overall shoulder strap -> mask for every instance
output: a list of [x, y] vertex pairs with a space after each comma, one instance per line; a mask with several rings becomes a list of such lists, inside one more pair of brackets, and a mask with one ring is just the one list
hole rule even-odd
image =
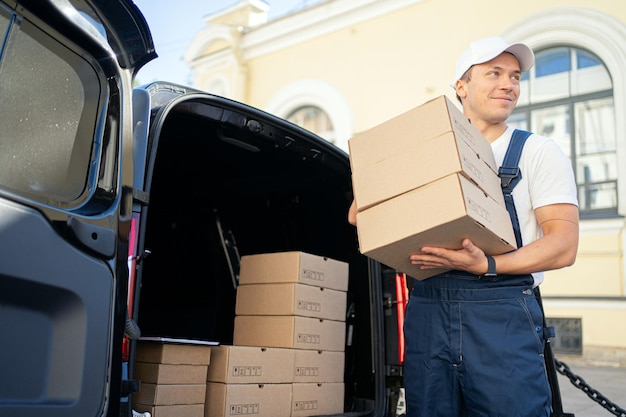
[[[522, 151], [527, 138], [532, 134], [530, 132], [516, 129], [513, 134], [510, 142], [502, 165], [499, 169], [499, 174], [506, 206], [510, 216], [514, 231], [518, 248], [522, 246], [521, 232], [513, 199], [512, 191], [522, 177], [522, 174], [518, 166]], [[544, 359], [546, 366], [549, 383], [552, 395], [552, 404], [551, 417], [574, 417], [575, 414], [565, 413], [563, 409], [556, 367], [555, 359], [551, 347], [550, 338], [555, 336], [553, 327], [547, 327], [545, 319], [545, 314], [543, 314], [543, 324], [544, 330], [548, 335], [544, 349]], [[533, 289], [542, 312], [543, 308], [539, 285]]]
[[510, 193], [522, 177], [518, 165], [524, 145], [531, 132], [525, 131], [526, 130], [515, 129], [505, 155], [502, 165], [499, 169], [499, 175], [501, 179], [502, 188]]
[[512, 194], [513, 189], [522, 178], [522, 174], [518, 165], [525, 142], [531, 133], [523, 130], [515, 129], [505, 155], [502, 165], [499, 169], [499, 174], [505, 202], [507, 210], [509, 213], [516, 239], [517, 247], [521, 247], [523, 243], [522, 241], [521, 232]]

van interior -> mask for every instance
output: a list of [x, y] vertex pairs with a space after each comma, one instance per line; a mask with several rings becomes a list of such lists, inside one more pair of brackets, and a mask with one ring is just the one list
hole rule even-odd
[[207, 340], [232, 345], [239, 260], [244, 255], [288, 251], [301, 251], [349, 263], [349, 285], [347, 297], [345, 363], [345, 411], [370, 410], [375, 399], [371, 305], [381, 300], [371, 300], [367, 258], [359, 253], [356, 229], [347, 222], [347, 214], [352, 198], [349, 159], [344, 152], [322, 141], [296, 126], [262, 113], [245, 113], [251, 110], [228, 106], [227, 102], [217, 105], [202, 98], [185, 100], [166, 111], [156, 112], [152, 116], [163, 118], [150, 136], [149, 151], [153, 165], [147, 168], [149, 204], [142, 214], [143, 250], [150, 253], [141, 264], [138, 275], [140, 283], [135, 317], [143, 335]]

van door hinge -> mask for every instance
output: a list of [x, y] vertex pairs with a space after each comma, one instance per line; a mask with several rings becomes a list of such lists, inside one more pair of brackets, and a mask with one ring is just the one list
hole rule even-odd
[[140, 203], [144, 205], [148, 205], [149, 203], [150, 195], [149, 193], [142, 190], [137, 189], [133, 189], [133, 200]]
[[139, 392], [140, 386], [140, 382], [136, 380], [123, 380], [121, 384], [121, 395], [122, 397], [126, 397], [131, 394]]

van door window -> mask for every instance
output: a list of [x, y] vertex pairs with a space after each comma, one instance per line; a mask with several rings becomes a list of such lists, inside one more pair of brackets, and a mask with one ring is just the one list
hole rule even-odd
[[54, 205], [75, 206], [87, 197], [87, 180], [91, 167], [92, 149], [100, 90], [99, 78], [94, 67], [77, 53], [69, 49], [25, 19], [0, 5], [0, 86], [0, 188]]

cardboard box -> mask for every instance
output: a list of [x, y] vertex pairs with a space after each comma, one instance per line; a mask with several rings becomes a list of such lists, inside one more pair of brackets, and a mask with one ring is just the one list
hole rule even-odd
[[242, 415], [253, 417], [291, 417], [291, 398], [292, 384], [229, 384], [209, 382], [206, 387], [205, 417], [220, 417]]
[[363, 254], [412, 277], [421, 280], [445, 271], [441, 269], [422, 270], [410, 263], [409, 255], [419, 252], [419, 248], [425, 245], [459, 249], [464, 238], [468, 237], [488, 254], [493, 255], [508, 252], [515, 249], [516, 243], [509, 215], [505, 207], [501, 206], [462, 175], [454, 174], [441, 179], [357, 213], [357, 226], [360, 250]]
[[202, 384], [206, 382], [208, 365], [164, 364], [140, 362], [135, 362], [135, 378], [142, 383], [169, 384]]
[[176, 364], [208, 365], [210, 362], [211, 346], [202, 344], [180, 343], [170, 343], [141, 339], [137, 341], [136, 356], [136, 361], [153, 363]]
[[293, 382], [294, 356], [294, 349], [268, 348], [252, 346], [221, 346], [214, 348], [212, 362], [208, 367], [207, 381], [227, 383], [289, 383]]
[[134, 404], [134, 410], [141, 412], [150, 412], [152, 417], [204, 417], [204, 404], [171, 405], [157, 405], [159, 406], [140, 404]]
[[233, 344], [243, 346], [257, 346], [336, 351], [345, 351], [345, 322], [297, 316], [236, 316], [234, 324], [234, 337]]
[[324, 257], [301, 252], [280, 252], [241, 256], [239, 285], [269, 283], [302, 283], [342, 291], [347, 291], [348, 285], [348, 263]]
[[163, 384], [141, 383], [139, 392], [134, 394], [133, 399], [135, 403], [150, 405], [165, 405], [188, 404], [204, 404], [206, 392], [206, 384]]
[[344, 352], [320, 351], [295, 349], [293, 383], [303, 383], [340, 382], [344, 382], [344, 378], [345, 356]]
[[498, 172], [490, 142], [473, 126], [456, 106], [446, 96], [440, 96], [373, 128], [358, 134], [349, 140], [350, 156], [355, 200], [359, 211], [453, 173], [461, 173], [471, 179], [501, 204], [504, 205]]
[[241, 285], [237, 288], [235, 315], [295, 315], [341, 321], [345, 321], [347, 297], [347, 292], [339, 291], [326, 288], [296, 283], [280, 283], [278, 284], [259, 284]]
[[292, 387], [292, 396], [291, 417], [297, 417], [342, 414], [344, 411], [344, 383], [294, 383]]

